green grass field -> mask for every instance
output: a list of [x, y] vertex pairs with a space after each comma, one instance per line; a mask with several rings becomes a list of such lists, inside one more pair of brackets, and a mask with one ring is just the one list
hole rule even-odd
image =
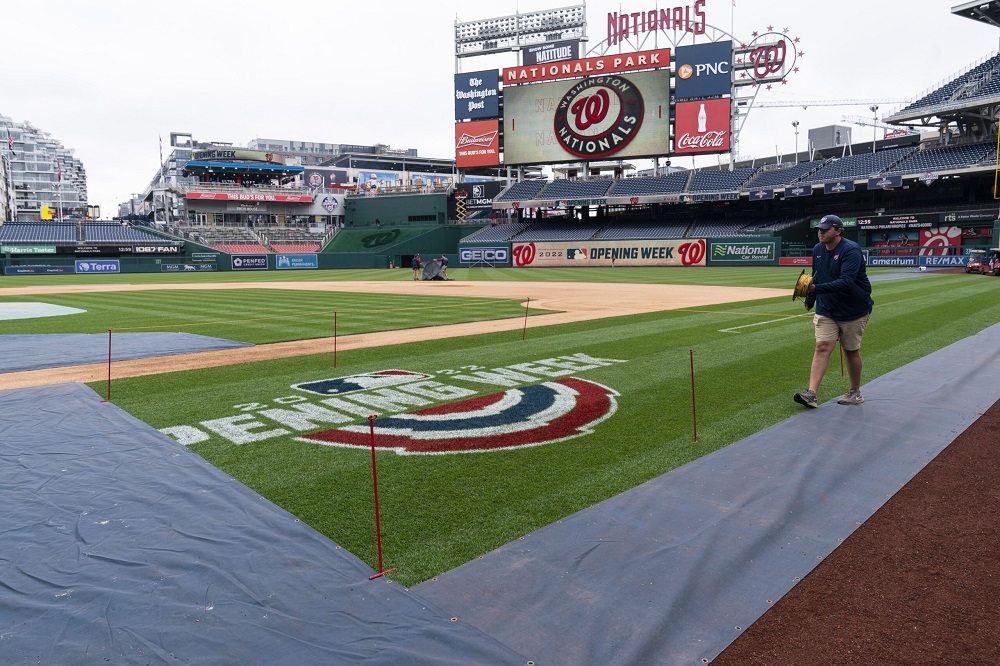
[[[483, 397], [512, 387], [468, 381], [475, 373], [577, 354], [618, 361], [572, 374], [616, 391], [617, 410], [582, 436], [539, 446], [477, 453], [403, 456], [386, 449], [378, 453], [378, 474], [384, 561], [402, 585], [414, 585], [530, 532], [801, 412], [790, 394], [805, 387], [813, 346], [811, 319], [790, 296], [798, 268], [618, 269], [598, 270], [540, 269], [450, 270], [457, 279], [594, 281], [787, 287], [790, 297], [531, 329], [523, 342], [519, 331], [341, 352], [336, 370], [330, 354], [113, 381], [113, 402], [152, 426], [191, 439], [190, 449], [377, 567], [370, 449], [327, 446], [300, 440], [303, 435], [351, 424], [323, 420], [327, 403], [292, 386], [306, 382], [390, 369], [426, 373], [442, 386]], [[866, 382], [1000, 321], [1000, 280], [980, 276], [929, 273], [874, 283], [875, 312], [863, 343]], [[212, 319], [225, 303], [183, 302], [187, 292], [167, 293], [171, 298], [151, 308], [141, 293], [96, 302], [106, 316], [127, 319], [139, 307], [159, 326], [179, 310]], [[327, 308], [329, 301], [269, 289], [233, 304], [232, 316], [279, 309], [286, 317]], [[408, 279], [409, 271], [297, 272], [300, 280]], [[225, 337], [257, 341], [310, 337], [314, 331], [291, 329], [284, 318], [240, 338], [230, 331]], [[847, 391], [835, 354], [820, 394], [821, 403]], [[451, 402], [424, 397], [422, 405], [371, 406], [381, 418]], [[47, 278], [0, 278], [0, 287], [73, 283], [70, 275]], [[55, 316], [18, 324], [18, 332], [64, 332]], [[89, 294], [29, 298], [81, 308]], [[692, 440], [691, 351], [694, 355], [698, 443]], [[442, 307], [442, 324], [465, 309]], [[140, 282], [144, 276], [125, 275], [99, 281]], [[319, 294], [317, 298], [340, 302], [350, 294]], [[427, 310], [444, 300], [428, 296], [419, 305]], [[367, 430], [362, 405], [351, 418]], [[518, 380], [519, 388], [553, 379]], [[387, 298], [386, 308], [413, 305]], [[501, 301], [495, 311], [517, 305]], [[220, 274], [210, 278], [228, 281], [232, 275]], [[540, 366], [519, 366], [528, 374]], [[104, 383], [92, 385], [102, 395]]]

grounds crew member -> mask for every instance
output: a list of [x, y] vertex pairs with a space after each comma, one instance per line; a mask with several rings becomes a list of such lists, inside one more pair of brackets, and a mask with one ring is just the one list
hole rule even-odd
[[417, 282], [420, 278], [420, 273], [422, 268], [422, 264], [419, 253], [414, 255], [411, 263], [411, 267], [413, 270], [413, 280]]
[[861, 343], [873, 306], [871, 285], [866, 273], [865, 261], [859, 245], [843, 237], [843, 222], [837, 215], [828, 215], [823, 217], [817, 227], [819, 242], [813, 249], [813, 278], [808, 288], [806, 303], [807, 310], [815, 303], [816, 312], [814, 318], [816, 345], [811, 367], [808, 390], [794, 394], [794, 401], [811, 408], [817, 407], [817, 392], [827, 368], [830, 356], [839, 339], [846, 360], [850, 382], [850, 391], [837, 403], [847, 405], [860, 405], [864, 400], [860, 388], [862, 370]]

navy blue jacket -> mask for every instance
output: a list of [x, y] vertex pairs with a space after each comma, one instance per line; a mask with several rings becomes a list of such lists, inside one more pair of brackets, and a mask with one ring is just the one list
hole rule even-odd
[[813, 276], [816, 289], [816, 313], [840, 321], [848, 321], [857, 319], [870, 313], [874, 303], [871, 297], [872, 288], [866, 273], [866, 266], [859, 244], [842, 237], [840, 241], [832, 251], [827, 251], [824, 243], [818, 243], [813, 249]]

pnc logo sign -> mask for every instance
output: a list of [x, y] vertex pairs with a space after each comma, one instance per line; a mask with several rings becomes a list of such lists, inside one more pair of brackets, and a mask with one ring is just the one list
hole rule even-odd
[[686, 99], [730, 94], [732, 90], [732, 77], [733, 45], [732, 40], [680, 47], [676, 51], [676, 74], [677, 80], [675, 94], [676, 99]]

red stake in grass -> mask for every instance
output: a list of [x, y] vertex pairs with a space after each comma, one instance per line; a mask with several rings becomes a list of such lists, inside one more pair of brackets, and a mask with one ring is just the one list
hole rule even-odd
[[370, 423], [371, 441], [373, 480], [375, 512], [375, 517], [377, 541], [378, 563], [378, 572], [368, 578], [373, 580], [395, 570], [396, 568], [389, 569], [387, 570], [383, 569], [382, 548], [381, 543], [378, 495], [375, 446], [374, 421], [378, 415], [369, 415], [368, 418]]
[[697, 432], [696, 409], [695, 391], [694, 372], [693, 350], [690, 350], [691, 383], [693, 420], [694, 443], [698, 443]]
[[111, 374], [112, 352], [112, 328], [108, 329], [108, 366], [107, 389], [107, 399], [101, 402], [110, 402], [111, 386]]

